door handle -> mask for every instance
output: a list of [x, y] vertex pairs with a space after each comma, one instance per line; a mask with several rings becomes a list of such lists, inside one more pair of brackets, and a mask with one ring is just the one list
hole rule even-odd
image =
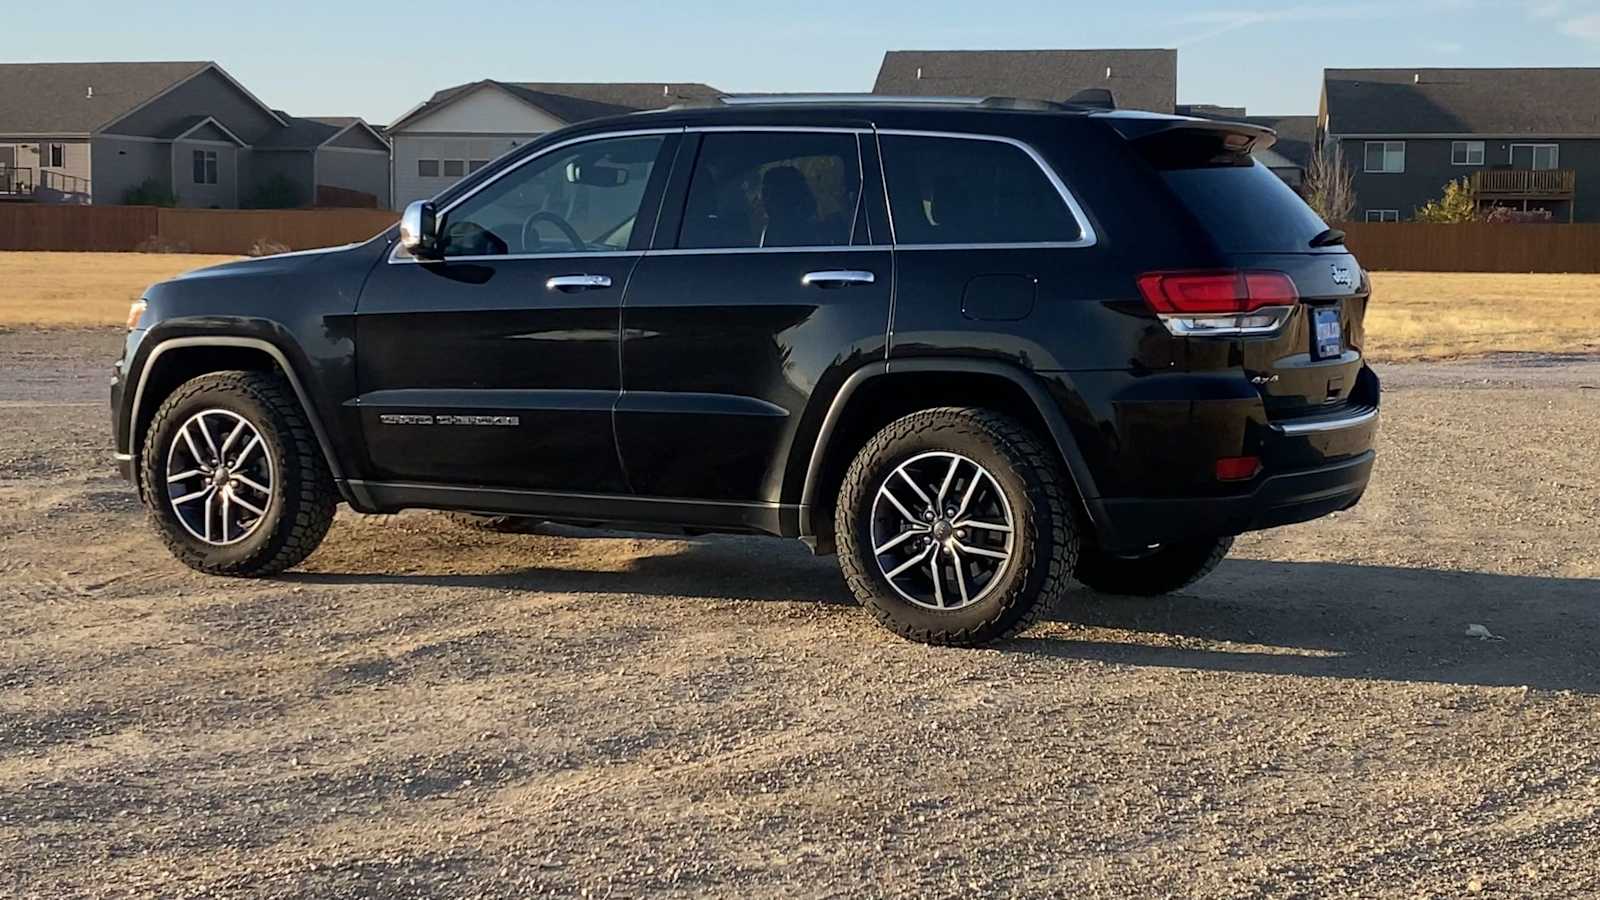
[[853, 270], [825, 270], [811, 272], [804, 275], [801, 280], [803, 285], [824, 288], [839, 288], [854, 285], [863, 285], [875, 283], [875, 274], [869, 271]]
[[576, 274], [572, 275], [553, 276], [546, 281], [547, 290], [558, 290], [569, 293], [587, 290], [610, 288], [613, 280], [607, 275]]

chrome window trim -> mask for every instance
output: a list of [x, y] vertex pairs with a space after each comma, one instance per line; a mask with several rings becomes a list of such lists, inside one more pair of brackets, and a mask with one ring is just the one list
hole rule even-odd
[[[877, 135], [945, 139], [981, 140], [1007, 144], [1022, 150], [1037, 166], [1056, 190], [1079, 225], [1081, 232], [1080, 238], [1074, 241], [1013, 242], [944, 244], [895, 244], [896, 250], [927, 250], [934, 249], [953, 250], [976, 249], [1075, 249], [1093, 247], [1098, 243], [1098, 234], [1092, 221], [1082, 206], [1054, 169], [1033, 146], [1022, 140], [996, 134], [893, 129], [879, 129]], [[890, 202], [888, 213], [893, 233], [893, 210]]]
[[727, 254], [782, 253], [807, 253], [889, 251], [895, 248], [887, 244], [875, 244], [871, 245], [817, 245], [774, 247], [698, 248], [674, 248], [644, 251], [646, 257]]
[[644, 255], [646, 251], [638, 250], [614, 251], [567, 252], [524, 254], [453, 256], [437, 259], [419, 259], [409, 256], [399, 256], [400, 247], [397, 242], [389, 253], [388, 264], [412, 264], [435, 265], [447, 262], [481, 262], [523, 260], [571, 259], [576, 260], [585, 259], [627, 257], [636, 257]]

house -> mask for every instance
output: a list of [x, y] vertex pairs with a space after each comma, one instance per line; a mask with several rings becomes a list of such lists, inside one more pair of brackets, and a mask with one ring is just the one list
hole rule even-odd
[[310, 205], [321, 195], [337, 195], [369, 205], [387, 205], [389, 150], [383, 137], [359, 119], [299, 119], [265, 105], [214, 62], [177, 62], [0, 64], [0, 200], [87, 204], [119, 204], [138, 198], [143, 185], [183, 206], [233, 208], [250, 204], [264, 187], [274, 187], [300, 205]]
[[386, 129], [394, 148], [393, 196], [395, 208], [402, 208], [411, 201], [430, 198], [500, 155], [543, 134], [585, 120], [665, 107], [681, 102], [716, 98], [723, 92], [700, 83], [515, 83], [487, 79], [443, 89], [401, 116]]
[[1171, 114], [1175, 111], [1177, 88], [1177, 51], [1169, 49], [1108, 49], [1104, 50], [1019, 50], [889, 51], [884, 55], [873, 90], [875, 94], [899, 96], [1001, 96], [1060, 101], [1088, 89], [1109, 89], [1118, 107]]
[[1303, 186], [1306, 173], [1311, 161], [1317, 126], [1317, 116], [1250, 116], [1245, 107], [1229, 107], [1206, 104], [1189, 104], [1177, 106], [1177, 114], [1217, 120], [1243, 122], [1273, 129], [1277, 134], [1277, 139], [1271, 148], [1255, 150], [1255, 157], [1297, 191]]
[[1412, 218], [1416, 209], [1441, 196], [1446, 183], [1465, 178], [1481, 209], [1496, 206], [1548, 211], [1554, 221], [1600, 221], [1600, 102], [1600, 68], [1328, 69], [1325, 73], [1318, 127], [1318, 143], [1328, 151], [1338, 148], [1352, 174], [1358, 221], [1396, 221]]

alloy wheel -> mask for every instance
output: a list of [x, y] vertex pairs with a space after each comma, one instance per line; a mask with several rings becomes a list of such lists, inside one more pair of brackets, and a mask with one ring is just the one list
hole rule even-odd
[[901, 597], [919, 606], [940, 611], [960, 610], [981, 601], [998, 585], [1014, 554], [1015, 520], [1002, 487], [989, 471], [968, 457], [953, 452], [937, 451], [918, 455], [897, 466], [879, 486], [871, 511], [871, 543], [881, 574]]
[[166, 488], [170, 504], [180, 524], [191, 536], [216, 547], [235, 544], [251, 536], [264, 520], [272, 502], [275, 474], [272, 456], [258, 429], [241, 415], [225, 409], [207, 409], [192, 416], [182, 425], [168, 450], [166, 470]]

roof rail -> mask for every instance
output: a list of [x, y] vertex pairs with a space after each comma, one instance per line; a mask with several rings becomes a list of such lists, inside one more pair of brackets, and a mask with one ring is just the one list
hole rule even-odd
[[993, 109], [1047, 111], [1068, 111], [1084, 109], [1114, 109], [1108, 92], [1084, 91], [1065, 102], [1003, 96], [978, 97], [889, 95], [854, 93], [766, 94], [726, 95], [710, 98], [697, 98], [676, 103], [660, 111], [731, 106], [874, 105], [923, 105]]

